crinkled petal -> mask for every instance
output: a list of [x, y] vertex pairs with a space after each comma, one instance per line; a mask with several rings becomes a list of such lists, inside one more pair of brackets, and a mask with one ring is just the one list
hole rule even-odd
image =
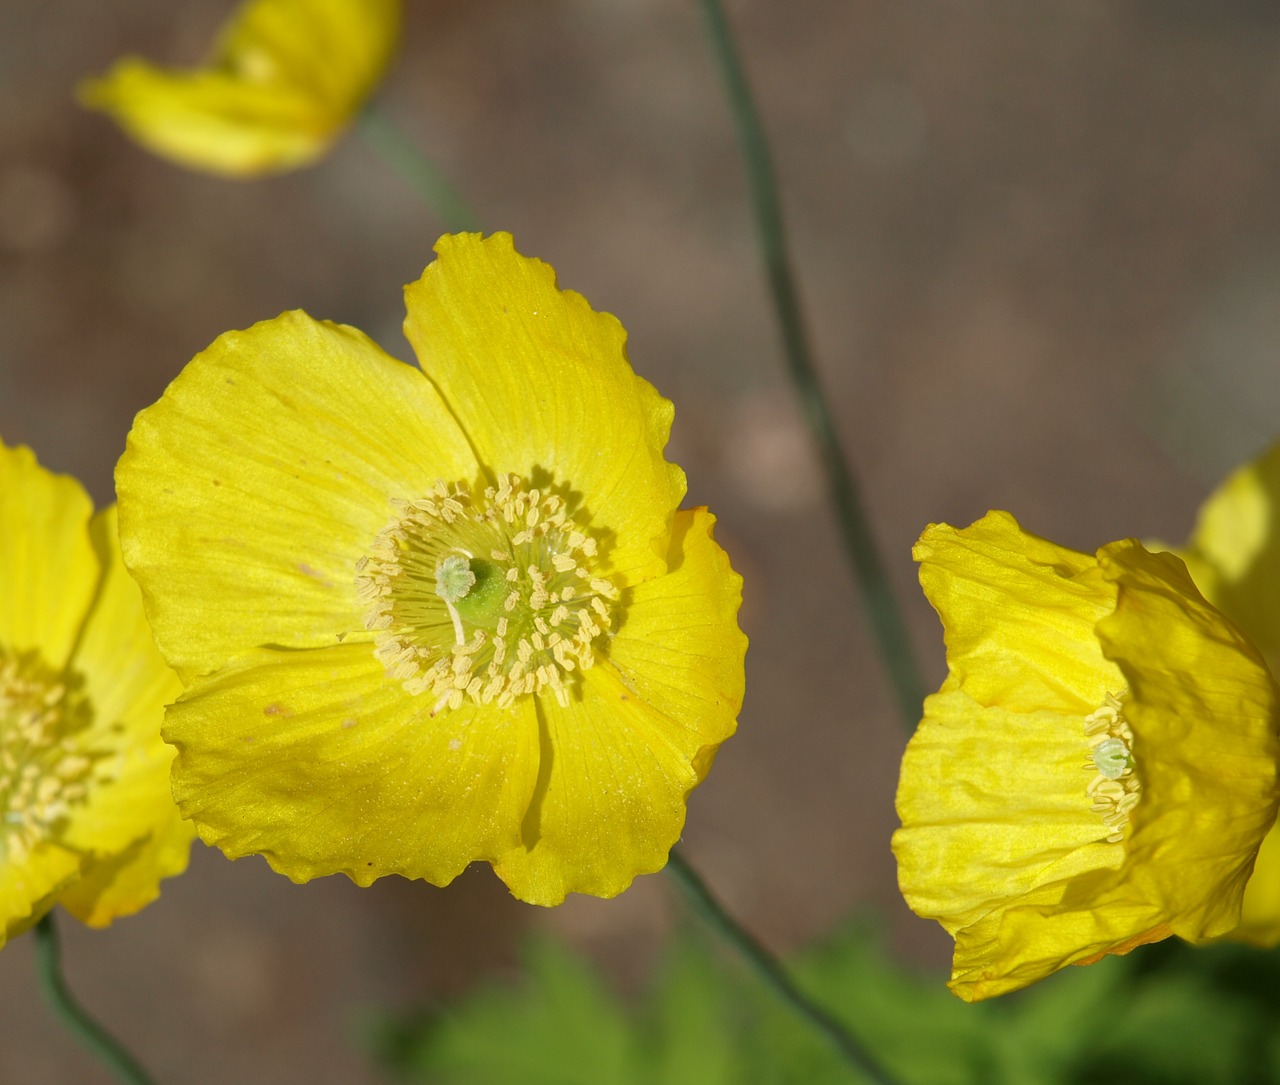
[[364, 637], [364, 608], [356, 597], [355, 565], [392, 516], [391, 500], [420, 498], [439, 480], [474, 479], [478, 468], [469, 446], [433, 388], [418, 371], [391, 358], [359, 331], [292, 312], [244, 331], [225, 334], [181, 371], [161, 400], [138, 415], [116, 473], [124, 560], [142, 585], [157, 642], [168, 661], [188, 680], [259, 644], [301, 648], [335, 644], [342, 636]]
[[[945, 627], [951, 673], [939, 694], [927, 699], [925, 717], [904, 758], [898, 800], [903, 825], [894, 840], [904, 895], [916, 911], [939, 919], [957, 940], [951, 988], [969, 1000], [1017, 989], [1069, 963], [1083, 963], [1176, 933], [1195, 941], [1223, 933], [1234, 924], [1253, 856], [1276, 811], [1276, 688], [1256, 651], [1196, 591], [1182, 563], [1169, 554], [1151, 555], [1131, 540], [1102, 548], [1095, 561], [1023, 534], [1008, 514], [991, 514], [968, 529], [929, 528], [918, 547], [922, 582]], [[1091, 813], [1085, 719], [1109, 695], [1120, 696], [1133, 734], [1133, 763], [1143, 789], [1124, 840], [1108, 843], [1100, 815]]]
[[84, 104], [108, 113], [141, 145], [179, 164], [235, 177], [300, 167], [322, 154], [372, 89], [386, 68], [399, 30], [399, 0], [250, 0], [237, 11], [208, 66], [188, 71], [160, 68], [135, 58], [123, 58], [103, 78], [85, 82], [80, 91]]
[[625, 331], [613, 315], [595, 312], [580, 294], [558, 289], [552, 267], [516, 253], [511, 236], [501, 232], [485, 239], [476, 234], [446, 235], [435, 245], [439, 257], [406, 292], [408, 314], [405, 329], [424, 370], [450, 405], [490, 475], [513, 472], [536, 480], [548, 471], [552, 482], [569, 486], [586, 503], [592, 526], [612, 532], [611, 566], [633, 583], [661, 572], [661, 543], [686, 488], [683, 472], [663, 457], [673, 415], [671, 404], [632, 371], [624, 349]]
[[[194, 829], [182, 820], [170, 792], [169, 773], [174, 751], [162, 741], [160, 731], [165, 705], [177, 699], [183, 689], [176, 676], [164, 663], [153, 643], [137, 586], [124, 569], [117, 539], [114, 505], [95, 516], [91, 531], [103, 564], [103, 581], [70, 666], [71, 673], [82, 680], [93, 715], [91, 726], [68, 737], [92, 761], [95, 783], [83, 804], [73, 807], [59, 838], [68, 846], [97, 859], [97, 865], [112, 872], [74, 887], [75, 906], [66, 895], [59, 899], [80, 917], [100, 927], [116, 916], [134, 912], [159, 895], [159, 880], [183, 872]], [[95, 901], [94, 888], [112, 889], [110, 900]], [[137, 853], [137, 869], [129, 869], [128, 854]], [[154, 839], [156, 847], [143, 847]]]
[[233, 858], [261, 852], [276, 870], [299, 882], [341, 871], [363, 886], [388, 873], [447, 885], [472, 859], [493, 859], [516, 845], [538, 774], [539, 736], [531, 699], [503, 708], [467, 704], [433, 715], [429, 697], [412, 697], [389, 679], [367, 644], [300, 652], [262, 650], [193, 687], [168, 713], [164, 737], [180, 749], [173, 773], [174, 795], [205, 841]]
[[940, 692], [926, 699], [924, 717], [903, 758], [896, 808], [903, 825], [893, 839], [902, 893], [916, 914], [937, 919], [958, 941], [970, 940], [967, 928], [1046, 884], [1056, 884], [1059, 896], [1066, 879], [1117, 864], [1120, 855], [1100, 842], [1102, 823], [1090, 809], [1084, 768], [1087, 752], [1081, 716], [1046, 710], [1012, 712], [1000, 706], [983, 707], [950, 679]]
[[536, 792], [525, 819], [523, 845], [511, 850], [492, 866], [516, 898], [538, 905], [557, 905], [572, 891], [610, 898], [625, 890], [637, 875], [661, 869], [684, 824], [686, 797], [705, 772], [704, 738], [640, 699], [607, 662], [584, 672], [579, 694], [565, 708], [549, 697], [537, 698], [542, 748], [542, 767]]
[[609, 646], [609, 660], [627, 684], [643, 701], [686, 728], [694, 741], [699, 737], [707, 750], [706, 769], [716, 746], [734, 733], [744, 691], [744, 658], [747, 642], [737, 625], [742, 581], [713, 537], [714, 517], [704, 507], [677, 512], [666, 560], [670, 571], [664, 576], [636, 585], [627, 601], [625, 620]]
[[1154, 903], [1163, 922], [1184, 939], [1198, 941], [1224, 934], [1238, 922], [1241, 900], [1258, 849], [1276, 817], [1278, 691], [1259, 653], [1226, 618], [1201, 598], [1181, 562], [1170, 554], [1152, 555], [1131, 539], [1102, 548], [1098, 558], [1105, 575], [1120, 588], [1116, 613], [1099, 623], [1098, 632], [1107, 655], [1119, 664], [1131, 690], [1126, 710], [1134, 735], [1134, 757], [1144, 794], [1132, 817], [1133, 832], [1127, 844], [1126, 880], [1141, 899]]
[[38, 651], [45, 665], [58, 670], [66, 663], [93, 598], [99, 578], [99, 563], [86, 531], [93, 507], [81, 485], [70, 477], [54, 474], [39, 466], [33, 453], [25, 447], [8, 448], [0, 443], [0, 645], [14, 652]]
[[1000, 705], [1012, 712], [1047, 709], [1086, 714], [1097, 708], [1107, 692], [1117, 692], [1115, 668], [1104, 661], [1093, 631], [1095, 623], [1114, 606], [1115, 590], [1104, 582], [1093, 558], [1024, 532], [1008, 512], [993, 512], [962, 531], [945, 524], [929, 526], [915, 546], [922, 587], [943, 622], [949, 668], [966, 693], [981, 705]]

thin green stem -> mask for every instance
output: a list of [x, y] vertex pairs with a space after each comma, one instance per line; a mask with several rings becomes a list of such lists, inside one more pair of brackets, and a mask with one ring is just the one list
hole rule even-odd
[[700, 5], [734, 119], [745, 166], [761, 252], [782, 337], [788, 370], [806, 421], [819, 450], [830, 497], [838, 519], [846, 551], [862, 593], [865, 610], [907, 728], [913, 729], [920, 718], [924, 687], [916, 657], [866, 514], [856, 479], [845, 456], [814, 365], [788, 256], [780, 200], [767, 140], [720, 0], [700, 0]]
[[474, 231], [479, 229], [479, 218], [459, 193], [435, 165], [390, 119], [375, 103], [369, 103], [359, 116], [358, 129], [371, 147], [408, 183], [450, 232]]
[[127, 1050], [92, 1019], [71, 993], [62, 974], [60, 940], [50, 912], [40, 920], [34, 931], [38, 975], [45, 997], [61, 1021], [94, 1056], [126, 1085], [154, 1085], [153, 1080]]
[[713, 895], [705, 883], [678, 851], [672, 851], [667, 867], [694, 910], [711, 927], [738, 953], [767, 987], [786, 1005], [816, 1031], [865, 1079], [878, 1085], [896, 1085], [895, 1081], [872, 1057], [842, 1023], [798, 988], [775, 957], [766, 950], [753, 935], [735, 920]]

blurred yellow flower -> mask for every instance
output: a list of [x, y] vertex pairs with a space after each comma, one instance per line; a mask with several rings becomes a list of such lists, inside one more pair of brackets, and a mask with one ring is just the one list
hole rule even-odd
[[[1275, 670], [1280, 661], [1280, 444], [1276, 444], [1256, 460], [1235, 470], [1202, 505], [1194, 531], [1184, 551], [1180, 551], [1199, 590], [1251, 638]], [[1273, 826], [1260, 851], [1254, 873], [1246, 889], [1240, 924], [1228, 937], [1267, 947], [1280, 943], [1280, 828]]]
[[399, 33], [400, 0], [246, 0], [223, 30], [207, 64], [192, 70], [163, 69], [135, 57], [120, 59], [104, 77], [84, 82], [79, 90], [82, 103], [110, 114], [134, 139], [158, 155], [192, 168], [230, 176], [247, 176], [301, 167], [321, 156], [354, 115], [385, 72]]
[[185, 870], [193, 831], [179, 816], [169, 791], [169, 770], [174, 754], [159, 738], [163, 708], [182, 688], [153, 646], [139, 593], [120, 561], [114, 506], [94, 515], [90, 499], [76, 481], [44, 471], [28, 448], [0, 446], [0, 943], [32, 926], [57, 903], [95, 927], [144, 907], [159, 894], [159, 880]]
[[341, 871], [363, 886], [391, 872], [446, 885], [472, 860], [487, 860], [519, 899], [550, 906], [572, 891], [610, 897], [664, 863], [683, 826], [686, 796], [708, 772], [715, 750], [734, 730], [742, 695], [745, 639], [736, 626], [741, 581], [712, 537], [713, 517], [704, 509], [680, 510], [685, 475], [663, 457], [673, 410], [626, 362], [623, 327], [556, 283], [551, 267], [516, 254], [509, 234], [442, 237], [437, 259], [407, 291], [406, 331], [422, 370], [399, 363], [357, 330], [295, 312], [222, 337], [187, 366], [158, 403], [139, 414], [117, 473], [126, 561], [142, 586], [161, 650], [189, 686], [165, 722], [165, 737], [179, 747], [174, 794], [203, 837], [233, 857], [256, 852], [296, 881]]
[[901, 888], [913, 911], [940, 922], [956, 940], [951, 988], [970, 1001], [1021, 988], [1067, 964], [1084, 963], [1174, 934], [1198, 942], [1233, 928], [1255, 854], [1276, 813], [1277, 689], [1258, 653], [1231, 624], [1200, 597], [1180, 561], [1168, 554], [1150, 554], [1132, 539], [1110, 544], [1091, 557], [1027, 534], [1008, 513], [993, 512], [966, 529], [931, 525], [915, 547], [923, 589], [943, 622], [950, 672], [939, 692], [926, 700], [924, 717], [904, 756], [897, 800], [902, 826], [894, 836]]

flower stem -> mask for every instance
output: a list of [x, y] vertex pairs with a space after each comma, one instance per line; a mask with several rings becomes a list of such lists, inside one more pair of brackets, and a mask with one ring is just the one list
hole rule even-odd
[[850, 563], [862, 593], [865, 610], [901, 712], [909, 730], [919, 722], [924, 687], [916, 657], [862, 503], [858, 484], [845, 456], [814, 365], [787, 251], [780, 201], [768, 143], [720, 0], [699, 0], [703, 16], [734, 119], [745, 166], [760, 247], [782, 339], [790, 377], [807, 424], [820, 452], [830, 499], [834, 506]]
[[126, 1085], [153, 1085], [153, 1080], [126, 1049], [91, 1018], [70, 992], [62, 973], [60, 943], [52, 914], [48, 912], [38, 923], [34, 931], [38, 974], [45, 997], [62, 1022], [93, 1055]]
[[667, 867], [693, 908], [745, 961], [760, 979], [777, 997], [834, 1047], [845, 1061], [869, 1081], [879, 1085], [895, 1085], [895, 1081], [872, 1057], [842, 1023], [798, 988], [775, 957], [767, 951], [753, 935], [735, 920], [712, 894], [706, 884], [678, 851], [672, 850]]
[[376, 103], [369, 103], [359, 115], [358, 128], [367, 142], [413, 189], [450, 232], [475, 231], [479, 229], [478, 217], [460, 194], [435, 165], [390, 119]]

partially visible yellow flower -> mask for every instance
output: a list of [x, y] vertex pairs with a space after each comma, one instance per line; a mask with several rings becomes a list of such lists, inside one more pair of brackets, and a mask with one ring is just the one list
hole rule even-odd
[[159, 880], [185, 870], [193, 831], [178, 815], [167, 780], [174, 753], [159, 739], [163, 708], [182, 688], [153, 646], [139, 593], [120, 560], [114, 505], [94, 515], [90, 500], [76, 481], [42, 469], [29, 449], [0, 447], [0, 944], [34, 924], [57, 903], [94, 927], [142, 908], [159, 894]]
[[951, 988], [970, 1001], [1024, 987], [1069, 963], [1084, 963], [1174, 934], [1195, 942], [1220, 935], [1234, 927], [1255, 854], [1277, 811], [1277, 689], [1259, 654], [1235, 628], [1200, 597], [1181, 562], [1169, 554], [1150, 554], [1132, 539], [1110, 544], [1090, 557], [1028, 534], [1006, 513], [993, 512], [966, 529], [931, 525], [915, 547], [923, 589], [943, 622], [950, 672], [939, 692], [926, 700], [924, 717], [904, 756], [897, 803], [902, 826], [893, 838], [902, 892], [917, 914], [937, 919], [956, 940]]
[[[1274, 445], [1257, 460], [1235, 470], [1202, 505], [1193, 533], [1182, 555], [1199, 589], [1255, 642], [1275, 670], [1280, 663], [1280, 444]], [[1260, 850], [1255, 870], [1245, 894], [1240, 925], [1228, 937], [1267, 947], [1280, 943], [1280, 827], [1273, 827]]]
[[704, 509], [680, 510], [685, 475], [663, 457], [673, 408], [629, 368], [619, 322], [556, 286], [552, 268], [516, 253], [510, 235], [442, 237], [436, 261], [406, 291], [406, 332], [423, 368], [402, 365], [357, 330], [294, 312], [221, 337], [184, 369], [158, 403], [139, 414], [117, 472], [125, 559], [142, 586], [161, 650], [187, 683], [187, 693], [168, 713], [164, 735], [178, 747], [174, 794], [205, 840], [234, 857], [256, 852], [297, 882], [340, 871], [362, 885], [392, 873], [445, 885], [474, 860], [487, 860], [519, 899], [550, 906], [572, 891], [610, 897], [664, 863], [683, 826], [686, 796], [706, 775], [718, 745], [733, 733], [742, 696], [745, 640], [736, 625], [741, 582], [712, 536], [713, 517]]
[[225, 27], [206, 65], [188, 70], [161, 68], [137, 58], [123, 58], [102, 78], [86, 81], [79, 90], [83, 104], [108, 113], [137, 141], [155, 153], [184, 166], [224, 175], [245, 176], [286, 170], [306, 165], [322, 155], [358, 110], [386, 70], [399, 33], [400, 0], [246, 0]]

